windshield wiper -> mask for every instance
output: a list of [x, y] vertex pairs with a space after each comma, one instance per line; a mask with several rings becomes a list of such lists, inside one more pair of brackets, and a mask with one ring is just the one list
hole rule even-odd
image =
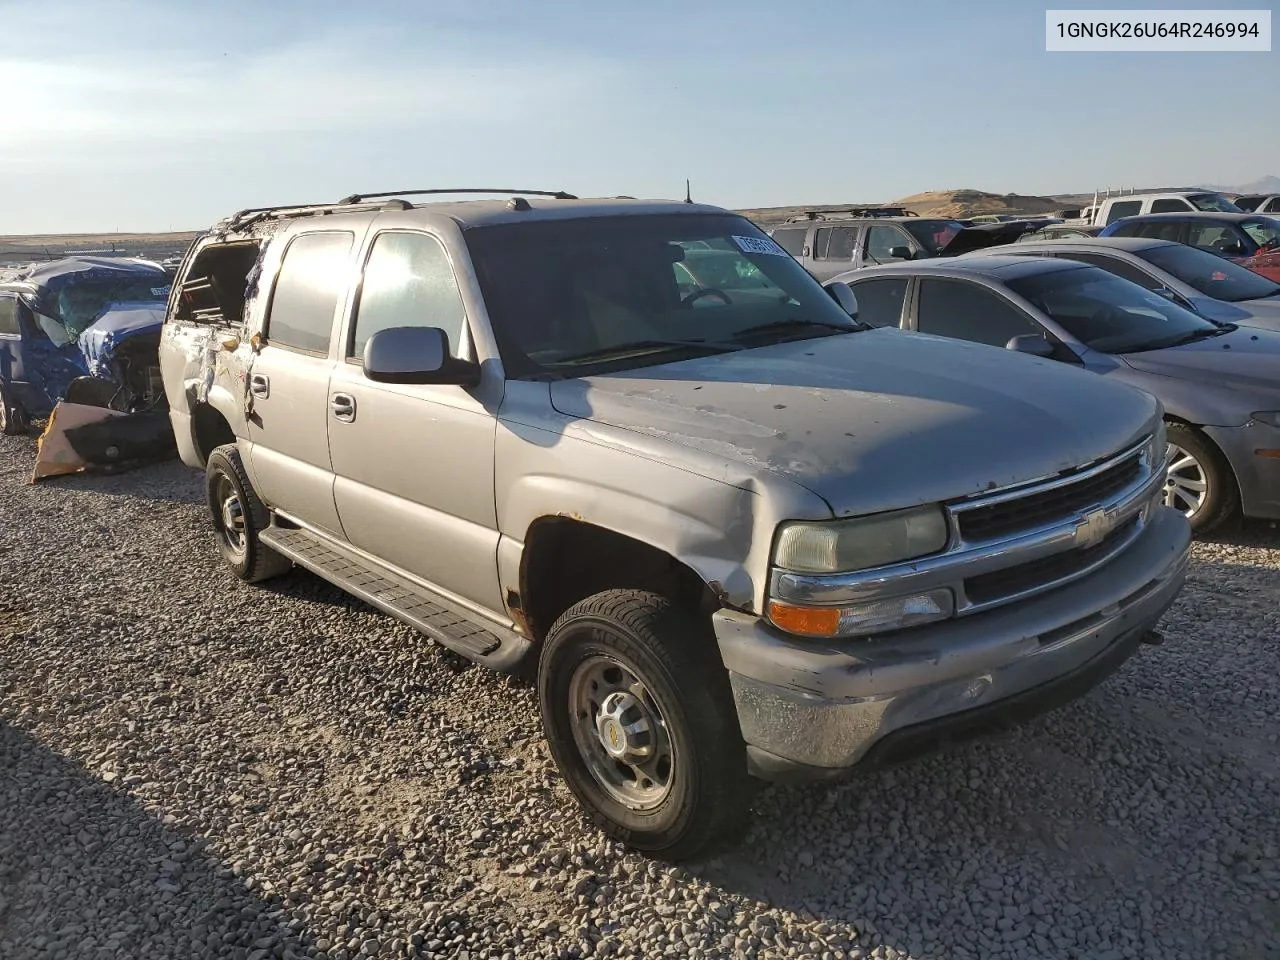
[[1171, 347], [1183, 345], [1223, 335], [1237, 328], [1235, 324], [1225, 324], [1212, 329], [1204, 329], [1193, 331], [1179, 338], [1167, 345]]
[[699, 340], [675, 340], [645, 339], [618, 344], [564, 357], [554, 361], [550, 365], [586, 363], [606, 360], [638, 352], [648, 353], [683, 351], [690, 350], [708, 354], [729, 352], [741, 349], [738, 345], [711, 342]]
[[732, 336], [732, 340], [737, 340], [745, 336], [774, 333], [784, 333], [792, 330], [809, 329], [825, 329], [841, 333], [857, 332], [868, 328], [857, 321], [851, 320], [849, 325], [820, 321], [801, 319], [789, 319], [751, 326], [735, 332]]

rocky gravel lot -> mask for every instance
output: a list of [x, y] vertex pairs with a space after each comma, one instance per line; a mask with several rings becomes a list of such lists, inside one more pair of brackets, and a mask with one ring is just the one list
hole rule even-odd
[[112, 477], [75, 477], [27, 486], [34, 441], [0, 436], [0, 958], [575, 957], [1165, 958], [1235, 960], [1280, 957], [1280, 530], [1259, 524], [1197, 549], [1189, 585], [1164, 623], [1165, 645], [1147, 648], [1089, 697], [1017, 732], [834, 787], [765, 789], [758, 798], [756, 825], [742, 847], [713, 861], [673, 868], [627, 853], [587, 826], [546, 757], [531, 690], [468, 664], [299, 570], [262, 588], [241, 586], [219, 565], [201, 507], [201, 478], [175, 463]]

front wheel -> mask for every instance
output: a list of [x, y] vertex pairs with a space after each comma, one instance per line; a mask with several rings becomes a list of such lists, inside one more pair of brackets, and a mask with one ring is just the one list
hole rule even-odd
[[1205, 533], [1217, 527], [1235, 512], [1239, 500], [1229, 465], [1214, 444], [1198, 430], [1184, 424], [1169, 424], [1167, 431], [1168, 473], [1165, 490], [1165, 504], [1182, 512], [1188, 519], [1195, 534]]
[[735, 839], [748, 821], [752, 789], [727, 676], [706, 622], [658, 594], [631, 590], [610, 590], [585, 599], [560, 617], [549, 632], [538, 665], [538, 691], [544, 728], [552, 754], [572, 791], [604, 833], [634, 848], [672, 861], [696, 857]]
[[0, 434], [9, 435], [20, 435], [26, 433], [28, 429], [28, 423], [23, 409], [11, 395], [11, 390], [0, 381]]

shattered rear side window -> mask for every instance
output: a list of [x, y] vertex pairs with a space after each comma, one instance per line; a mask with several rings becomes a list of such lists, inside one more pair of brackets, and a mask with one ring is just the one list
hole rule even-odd
[[259, 263], [261, 244], [256, 240], [208, 245], [197, 254], [180, 286], [175, 319], [210, 325], [239, 325], [243, 320], [246, 302], [255, 291], [250, 289], [256, 284], [256, 267]]

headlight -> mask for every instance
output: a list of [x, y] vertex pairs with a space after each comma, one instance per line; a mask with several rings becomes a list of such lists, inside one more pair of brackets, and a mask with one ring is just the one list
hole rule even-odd
[[772, 600], [768, 606], [769, 620], [783, 630], [801, 636], [827, 638], [866, 635], [900, 629], [951, 618], [955, 610], [954, 596], [949, 589], [941, 588], [917, 594], [830, 607], [805, 606]]
[[1280, 428], [1280, 411], [1266, 411], [1262, 412], [1254, 412], [1251, 416], [1253, 420]]
[[[934, 505], [840, 521], [786, 523], [780, 529], [773, 559], [774, 567], [792, 573], [818, 575], [855, 572], [918, 558], [943, 550], [950, 534], [942, 508]], [[773, 600], [767, 606], [768, 618], [781, 629], [800, 636], [831, 637], [863, 635], [899, 629], [952, 617], [955, 608], [954, 595], [946, 588], [895, 597], [887, 597], [835, 606], [821, 606]]]
[[781, 527], [775, 551], [774, 566], [791, 572], [819, 574], [857, 571], [917, 558], [940, 551], [947, 544], [948, 528], [942, 509], [934, 505], [841, 521], [787, 523]]

